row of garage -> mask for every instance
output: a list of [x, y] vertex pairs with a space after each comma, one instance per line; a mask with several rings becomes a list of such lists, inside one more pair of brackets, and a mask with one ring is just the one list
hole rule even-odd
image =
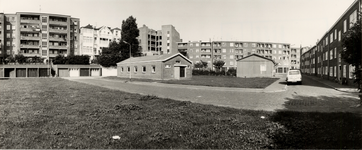
[[17, 77], [70, 77], [89, 76], [101, 76], [101, 67], [98, 65], [52, 65], [54, 66], [46, 65], [0, 65], [0, 77], [8, 77], [12, 78]]

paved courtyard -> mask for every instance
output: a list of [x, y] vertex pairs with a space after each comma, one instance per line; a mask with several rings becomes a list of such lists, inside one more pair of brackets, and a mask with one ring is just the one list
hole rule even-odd
[[[307, 76], [303, 76], [303, 85], [286, 85], [283, 77], [265, 89], [253, 89], [231, 88], [196, 86], [184, 85], [166, 84], [147, 82], [127, 82], [120, 80], [116, 80], [100, 78], [65, 78], [74, 81], [84, 83], [127, 92], [148, 95], [155, 95], [159, 97], [167, 98], [184, 101], [189, 101], [197, 103], [216, 105], [241, 109], [262, 110], [269, 111], [294, 109], [300, 107], [300, 110], [313, 111], [348, 111], [349, 107], [348, 104], [353, 105], [358, 99], [358, 95], [355, 93], [350, 93], [338, 91]], [[328, 105], [331, 101], [334, 105]]]

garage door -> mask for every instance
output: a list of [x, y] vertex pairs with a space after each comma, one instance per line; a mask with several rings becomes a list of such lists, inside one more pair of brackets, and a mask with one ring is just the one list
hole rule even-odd
[[16, 77], [26, 77], [26, 68], [17, 68], [16, 71]]
[[5, 68], [5, 72], [4, 70], [5, 74], [4, 72], [4, 77], [16, 77], [15, 74], [15, 69], [13, 68]]
[[81, 68], [80, 71], [80, 76], [90, 76], [89, 69], [90, 68]]
[[28, 68], [28, 77], [38, 77], [38, 69], [36, 68]]
[[79, 77], [80, 73], [79, 75], [79, 68], [70, 68], [69, 71], [70, 77]]
[[49, 75], [48, 68], [39, 68], [39, 77], [48, 77]]
[[58, 71], [58, 76], [61, 77], [69, 77], [70, 75], [69, 76], [69, 72], [68, 68], [59, 68]]
[[91, 76], [100, 76], [100, 68], [92, 68], [91, 71]]

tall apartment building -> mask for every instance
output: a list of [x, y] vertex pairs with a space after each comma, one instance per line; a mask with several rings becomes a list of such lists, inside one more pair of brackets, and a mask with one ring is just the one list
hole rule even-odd
[[18, 54], [22, 54], [27, 57], [39, 56], [48, 60], [53, 58], [59, 54], [64, 55], [72, 54], [77, 55], [79, 54], [79, 26], [80, 20], [67, 15], [23, 12], [18, 12], [14, 14], [6, 14], [0, 13], [0, 56], [1, 62], [10, 55]]
[[223, 60], [225, 63], [224, 68], [227, 69], [232, 68], [236, 68], [237, 64], [236, 61], [248, 55], [255, 53], [270, 59], [274, 60], [278, 65], [275, 73], [286, 73], [291, 67], [291, 63], [295, 62], [294, 68], [298, 68], [299, 62], [298, 58], [300, 53], [294, 48], [295, 52], [291, 52], [290, 44], [284, 43], [255, 42], [235, 41], [211, 41], [207, 42], [203, 41], [196, 41], [192, 42], [178, 42], [178, 51], [182, 53], [195, 63], [197, 63], [201, 61], [208, 62], [208, 67], [212, 69], [212, 63], [216, 60]]
[[[338, 82], [342, 84], [353, 84], [353, 71], [355, 67], [345, 62], [341, 58], [340, 52], [343, 51], [342, 39], [343, 37], [342, 35], [349, 29], [350, 29], [357, 20], [361, 7], [361, 0], [355, 0], [350, 6], [342, 15], [322, 37], [316, 44], [314, 48], [312, 48], [301, 56], [302, 67], [302, 72], [305, 73], [321, 77], [322, 78]], [[315, 63], [309, 63], [313, 61]]]
[[177, 48], [177, 42], [181, 42], [180, 35], [177, 31], [174, 26], [170, 25], [163, 25], [161, 30], [156, 30], [148, 28], [145, 24], [143, 26], [139, 28], [139, 36], [138, 38], [139, 42], [139, 46], [141, 47], [141, 52], [145, 55], [154, 55], [169, 54], [178, 53]]
[[80, 40], [80, 55], [87, 55], [91, 56], [91, 59], [93, 59], [102, 52], [102, 49], [105, 48], [109, 47], [110, 42], [115, 41], [119, 42], [121, 39], [121, 29], [117, 28], [112, 28], [104, 26], [96, 28], [91, 25], [86, 25], [88, 26], [81, 27]]

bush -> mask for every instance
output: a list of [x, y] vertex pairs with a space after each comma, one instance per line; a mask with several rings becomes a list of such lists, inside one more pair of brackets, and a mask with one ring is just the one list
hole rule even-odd
[[59, 56], [56, 56], [53, 62], [53, 64], [74, 64], [85, 65], [89, 65], [89, 61], [90, 57], [86, 55], [75, 56], [71, 56], [65, 57], [61, 55], [57, 55]]
[[192, 73], [192, 75], [202, 75], [217, 76], [236, 76], [236, 69], [232, 68], [231, 68], [226, 72], [223, 70], [219, 71], [209, 70], [200, 70], [194, 69]]

